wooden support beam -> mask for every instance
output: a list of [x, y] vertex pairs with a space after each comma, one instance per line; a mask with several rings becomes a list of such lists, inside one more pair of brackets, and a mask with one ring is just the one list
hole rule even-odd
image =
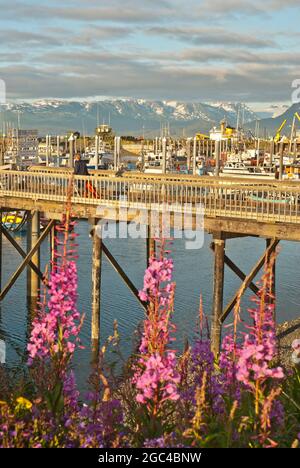
[[[224, 255], [224, 261], [227, 266], [243, 281], [246, 279], [246, 276], [240, 268], [226, 255]], [[249, 288], [257, 295], [259, 291], [259, 289], [252, 281], [249, 285]], [[214, 243], [212, 242], [210, 247], [214, 252]]]
[[223, 323], [226, 319], [235, 306], [241, 290], [246, 290], [255, 277], [264, 265], [266, 260], [267, 256], [274, 252], [279, 243], [279, 240], [273, 240], [269, 246], [253, 268], [242, 284], [241, 287], [227, 306], [221, 316], [221, 323]]
[[135, 287], [124, 271], [110, 252], [103, 242], [102, 243], [102, 248], [103, 252], [107, 258], [108, 260], [115, 270], [121, 277], [129, 289], [136, 298], [146, 312], [147, 310], [147, 304], [140, 299], [138, 290]]
[[223, 308], [223, 300], [224, 278], [224, 266], [225, 244], [225, 240], [218, 238], [221, 236], [215, 236], [214, 239], [215, 248], [214, 251], [215, 256], [214, 269], [214, 279], [213, 302], [212, 319], [211, 342], [211, 349], [215, 356], [219, 355], [221, 340], [221, 331], [222, 327], [221, 316]]
[[[99, 226], [93, 230], [93, 242], [92, 265], [92, 316], [91, 331], [92, 349], [93, 359], [95, 362], [99, 355], [100, 339], [100, 329], [101, 307], [101, 277], [102, 255], [102, 240], [101, 231], [99, 232]], [[95, 219], [95, 227], [97, 223]]]
[[12, 276], [0, 294], [0, 301], [2, 301], [16, 281], [20, 275], [28, 265], [33, 256], [35, 255], [39, 248], [41, 244], [47, 236], [49, 233], [54, 223], [54, 221], [50, 221], [48, 225], [43, 232], [30, 251], [26, 256], [21, 264]]
[[[1, 232], [7, 239], [22, 257], [25, 259], [27, 255], [26, 253], [15, 240], [10, 234], [7, 230], [7, 229], [2, 226]], [[44, 275], [38, 267], [30, 260], [28, 263], [28, 267], [29, 267], [38, 275], [41, 280], [42, 281], [46, 280]]]

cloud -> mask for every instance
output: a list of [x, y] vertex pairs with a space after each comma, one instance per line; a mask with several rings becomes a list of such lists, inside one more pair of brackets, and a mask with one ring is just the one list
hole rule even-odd
[[298, 0], [288, 0], [284, 1], [278, 0], [263, 0], [265, 1], [257, 0], [203, 0], [197, 10], [198, 11], [204, 11], [207, 16], [224, 17], [230, 16], [235, 18], [243, 16], [270, 16], [274, 10], [279, 11], [285, 10], [289, 8], [294, 8], [299, 6]]
[[77, 4], [76, 2], [70, 2], [70, 5], [66, 7], [60, 4], [53, 6], [37, 3], [34, 6], [27, 3], [16, 3], [6, 6], [1, 12], [1, 18], [14, 19], [18, 16], [23, 19], [30, 18], [35, 18], [42, 22], [46, 17], [47, 20], [54, 19], [82, 22], [100, 22], [107, 21], [123, 23], [146, 23], [160, 20], [162, 16], [166, 16], [169, 10], [169, 5], [166, 1], [158, 8], [153, 8], [153, 4], [146, 2], [146, 7], [140, 5], [142, 3], [132, 2], [126, 2], [126, 8], [123, 1], [116, 1], [108, 3], [109, 6], [102, 5], [90, 6], [86, 3]]
[[73, 49], [79, 47], [90, 47], [94, 45], [98, 45], [104, 42], [122, 40], [132, 35], [132, 29], [127, 27], [119, 26], [111, 26], [95, 27], [95, 25], [87, 25], [85, 28], [72, 30], [64, 28], [45, 28], [45, 33], [22, 31], [14, 29], [4, 29], [0, 30], [0, 51], [12, 47], [16, 48], [19, 50], [23, 49], [28, 58], [34, 50], [43, 48], [45, 51], [52, 47], [52, 50], [63, 47]]
[[246, 49], [230, 49], [222, 47], [216, 47], [209, 49], [203, 46], [184, 49], [171, 55], [169, 53], [153, 54], [153, 58], [163, 61], [180, 62], [211, 63], [221, 62], [226, 64], [241, 64], [246, 63], [272, 65], [288, 66], [294, 68], [300, 64], [300, 53], [296, 52], [291, 52], [263, 51], [256, 52]]
[[148, 33], [153, 35], [166, 36], [173, 39], [198, 45], [220, 45], [236, 47], [246, 46], [250, 48], [258, 48], [275, 47], [275, 43], [274, 40], [266, 39], [261, 39], [250, 34], [243, 34], [221, 28], [215, 28], [211, 27], [205, 28], [194, 28], [188, 27], [184, 28], [164, 27], [156, 27], [148, 29]]
[[57, 63], [47, 67], [39, 68], [22, 65], [7, 67], [3, 67], [0, 74], [5, 80], [9, 80], [9, 91], [12, 97], [19, 97], [19, 90], [22, 89], [22, 97], [28, 99], [48, 97], [67, 98], [103, 95], [128, 96], [137, 98], [160, 99], [193, 100], [227, 100], [257, 102], [261, 101], [265, 102], [289, 100], [291, 91], [290, 84], [295, 77], [292, 70], [279, 64], [271, 66], [267, 65], [248, 64], [232, 67], [213, 66], [209, 67], [195, 66], [189, 68], [171, 64], [153, 68], [152, 64], [138, 62], [134, 60], [120, 62], [116, 56], [114, 61], [109, 57], [103, 57], [101, 62], [93, 62], [94, 56], [89, 57], [89, 62], [63, 62], [63, 56], [58, 58]]
[[171, 22], [175, 18], [183, 20], [188, 19], [198, 21], [209, 16], [212, 20], [218, 17], [256, 15], [268, 15], [275, 11], [299, 6], [298, 0], [266, 0], [262, 2], [258, 0], [187, 0], [183, 2], [179, 0], [126, 0], [111, 0], [105, 4], [100, 4], [99, 0], [91, 0], [84, 2], [77, 0], [68, 0], [63, 2], [52, 0], [51, 4], [42, 4], [37, 0], [25, 0], [22, 2], [18, 1], [9, 3], [0, 0], [2, 18], [15, 20], [17, 16], [24, 19], [31, 18], [38, 18], [41, 22], [43, 18], [52, 19], [62, 19], [72, 21], [108, 21], [126, 23], [148, 23], [154, 21], [158, 22], [164, 20]]
[[72, 40], [72, 45], [77, 45], [86, 46], [95, 44], [104, 40], [118, 40], [126, 38], [134, 34], [133, 28], [119, 26], [103, 27], [99, 28], [94, 25], [90, 25], [89, 27], [86, 27], [77, 34], [73, 35]]
[[1, 47], [6, 46], [21, 46], [23, 45], [27, 47], [30, 46], [56, 46], [60, 44], [60, 42], [55, 36], [51, 35], [47, 35], [40, 33], [31, 32], [5, 29], [0, 30], [0, 41]]
[[8, 96], [12, 98], [75, 97], [86, 97], [98, 95], [143, 97], [151, 99], [204, 100], [239, 100], [244, 98], [253, 102], [290, 99], [290, 82], [299, 76], [300, 53], [296, 50], [298, 30], [295, 9], [286, 24], [287, 16], [282, 13], [298, 6], [298, 1], [256, 0], [129, 0], [113, 0], [109, 2], [73, 0], [42, 2], [35, 0], [27, 0], [8, 3], [0, 0], [1, 12], [0, 25], [0, 78], [6, 80]]

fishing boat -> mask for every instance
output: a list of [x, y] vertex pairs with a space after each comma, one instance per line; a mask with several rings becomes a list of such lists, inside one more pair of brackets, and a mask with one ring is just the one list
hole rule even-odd
[[[256, 178], [269, 180], [271, 179], [275, 179], [275, 168], [271, 167], [252, 166], [248, 166], [241, 162], [237, 163], [230, 162], [226, 163], [220, 175], [221, 176], [225, 176], [243, 178], [255, 177]], [[210, 175], [214, 175], [212, 172]]]
[[[2, 212], [2, 226], [7, 230], [11, 232], [22, 232], [26, 231], [27, 227], [28, 213], [27, 211], [12, 211], [8, 212]], [[40, 223], [40, 231], [43, 231], [48, 224], [49, 220], [41, 216]]]
[[252, 165], [253, 157], [250, 152], [243, 152], [241, 153], [230, 153], [227, 157], [227, 163], [232, 163], [236, 164], [240, 163], [246, 165], [244, 166], [248, 166]]
[[[163, 174], [163, 170], [162, 163], [159, 161], [150, 161], [146, 163], [145, 164], [144, 169], [144, 173], [153, 174]], [[166, 169], [166, 172], [169, 172], [169, 169]]]
[[87, 168], [89, 169], [102, 168], [106, 168], [111, 164], [113, 164], [114, 158], [114, 157], [113, 153], [103, 150], [105, 149], [100, 149], [98, 152], [98, 156], [96, 156], [96, 154], [95, 150], [85, 153], [84, 158], [87, 162]]
[[[161, 151], [157, 153], [153, 151], [147, 151], [144, 155], [139, 157], [138, 161], [142, 166], [142, 161], [144, 161], [143, 168], [145, 173], [150, 173], [163, 174], [163, 152]], [[176, 163], [179, 165], [179, 161], [177, 158], [176, 154], [171, 146], [168, 146], [166, 152], [166, 172], [169, 173], [175, 171]]]
[[284, 169], [283, 178], [285, 180], [300, 181], [300, 164], [296, 162], [292, 164], [290, 164], [284, 165]]
[[20, 232], [26, 230], [26, 224], [27, 216], [25, 211], [13, 211], [11, 212], [3, 212], [2, 215], [2, 224], [8, 231], [15, 232]]

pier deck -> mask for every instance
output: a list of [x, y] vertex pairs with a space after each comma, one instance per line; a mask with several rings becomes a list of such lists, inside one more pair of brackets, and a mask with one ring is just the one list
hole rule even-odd
[[[125, 206], [131, 210], [163, 211], [167, 208], [170, 212], [185, 213], [187, 208], [194, 214], [201, 205], [204, 211], [204, 229], [210, 232], [220, 231], [272, 238], [300, 241], [300, 184], [296, 182], [263, 181], [248, 179], [240, 179], [209, 177], [144, 175], [135, 173], [127, 174], [122, 177], [115, 177], [113, 173], [103, 171], [87, 177], [74, 176], [74, 185], [72, 191], [72, 208], [74, 216], [80, 218], [95, 218], [100, 207], [114, 207], [117, 212]], [[63, 213], [67, 188], [71, 177], [68, 173], [50, 172], [42, 169], [38, 172], [0, 171], [0, 205], [6, 209], [36, 210], [46, 212], [53, 218], [58, 217]]]

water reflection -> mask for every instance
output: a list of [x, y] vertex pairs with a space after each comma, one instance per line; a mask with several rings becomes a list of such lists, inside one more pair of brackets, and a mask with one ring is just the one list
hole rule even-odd
[[[182, 346], [186, 339], [191, 339], [194, 334], [198, 316], [200, 292], [203, 298], [204, 311], [209, 315], [211, 310], [213, 262], [213, 255], [209, 247], [211, 240], [210, 236], [206, 234], [204, 247], [198, 251], [186, 250], [184, 240], [175, 240], [172, 246], [175, 268], [174, 276], [176, 282], [175, 319], [178, 329], [178, 346]], [[143, 319], [144, 313], [139, 304], [103, 256], [101, 308], [101, 339], [103, 340], [113, 332], [113, 320], [117, 319], [122, 339], [121, 348], [126, 356], [132, 348], [137, 324]], [[24, 271], [17, 281], [14, 287], [5, 298], [0, 309], [0, 338], [7, 343], [7, 361], [12, 367], [22, 363], [31, 321], [31, 312], [27, 309], [26, 294], [26, 271]], [[77, 227], [79, 235], [79, 309], [86, 316], [81, 335], [85, 349], [77, 352], [75, 360], [78, 377], [81, 384], [85, 382], [91, 358], [90, 335], [91, 300], [91, 256], [92, 248], [88, 224], [82, 220]], [[300, 247], [299, 243], [282, 242], [276, 270], [277, 288], [277, 317], [279, 321], [289, 320], [299, 316], [299, 297], [298, 292], [300, 276]], [[142, 287], [143, 275], [146, 264], [146, 246], [144, 240], [106, 240], [108, 247], [129, 277], [138, 288]], [[264, 251], [265, 243], [264, 239], [242, 238], [227, 241], [226, 254], [247, 274]], [[3, 286], [23, 259], [4, 238], [3, 238]], [[226, 268], [224, 298], [224, 306], [230, 301], [241, 282], [230, 269]], [[43, 272], [49, 260], [49, 240], [44, 241], [41, 251], [41, 267]], [[243, 300], [242, 319], [248, 318], [246, 310], [252, 293], [247, 291]], [[26, 251], [26, 234], [21, 233], [14, 237]], [[232, 317], [228, 317], [227, 324], [232, 321]]]

